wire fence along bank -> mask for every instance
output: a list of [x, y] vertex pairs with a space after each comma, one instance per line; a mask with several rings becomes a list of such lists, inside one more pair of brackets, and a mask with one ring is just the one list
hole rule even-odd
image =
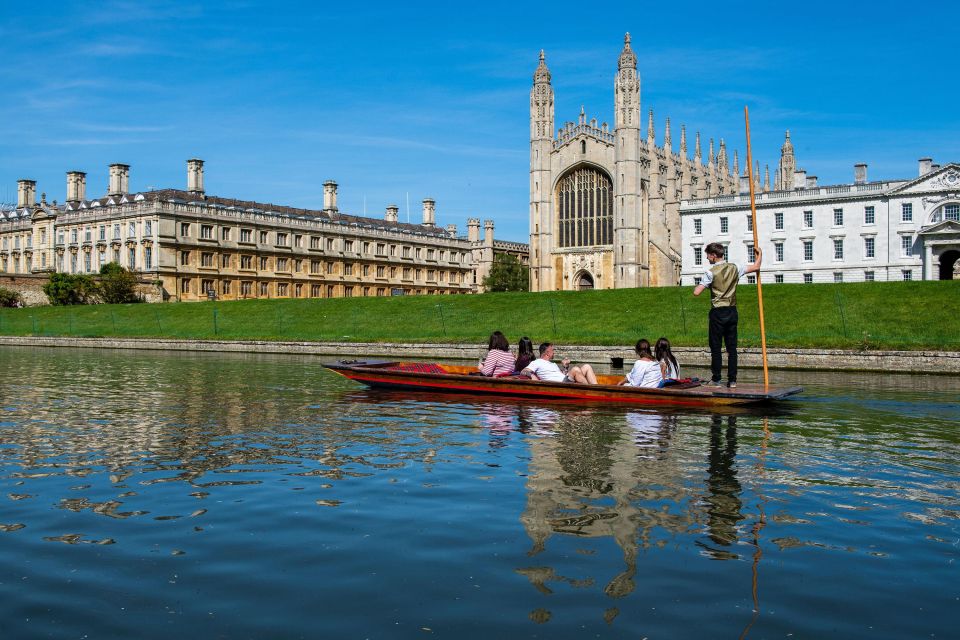
[[[512, 344], [527, 335], [536, 343], [543, 341], [574, 344], [632, 344], [641, 337], [652, 340], [665, 335], [677, 346], [706, 346], [709, 300], [691, 297], [688, 289], [675, 288], [653, 300], [650, 296], [623, 296], [611, 301], [590, 295], [536, 294], [410, 298], [406, 299], [374, 298], [118, 305], [0, 309], [0, 335], [90, 337], [138, 337], [142, 338], [395, 342], [438, 342], [484, 344], [493, 329], [504, 332]], [[912, 315], [877, 305], [875, 301], [845, 295], [840, 286], [815, 301], [778, 297], [765, 291], [767, 338], [770, 347], [866, 349], [925, 349], [960, 350], [960, 314], [950, 312], [950, 305]], [[740, 295], [739, 345], [759, 347], [760, 339], [755, 299]]]

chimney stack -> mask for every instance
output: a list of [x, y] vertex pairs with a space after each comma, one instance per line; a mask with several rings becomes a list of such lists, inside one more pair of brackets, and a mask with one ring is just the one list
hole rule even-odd
[[932, 171], [932, 166], [933, 162], [932, 158], [927, 157], [919, 159], [919, 176], [922, 176]]
[[86, 173], [79, 171], [70, 171], [66, 173], [67, 179], [66, 201], [71, 202], [79, 202], [85, 200]]
[[455, 238], [457, 237], [457, 224], [449, 224], [445, 227], [447, 232], [450, 237]]
[[494, 240], [494, 220], [484, 220], [484, 244], [492, 248]]
[[480, 220], [476, 218], [470, 218], [467, 220], [468, 234], [468, 241], [472, 243], [479, 242], [479, 238]]
[[398, 221], [398, 217], [399, 209], [398, 205], [391, 204], [386, 207], [385, 218], [384, 218], [386, 222], [397, 223]]
[[806, 182], [805, 186], [809, 189], [816, 188], [817, 186], [817, 176], [806, 176]]
[[36, 203], [36, 180], [21, 179], [17, 181], [18, 187], [18, 208], [33, 207]]
[[127, 194], [129, 191], [129, 179], [130, 165], [117, 163], [109, 165], [109, 173], [108, 196], [118, 196]]
[[859, 185], [867, 183], [867, 163], [858, 163], [854, 165], [854, 172], [855, 184]]
[[739, 178], [739, 194], [749, 194], [750, 189], [749, 176], [747, 175], [741, 175]]
[[805, 188], [806, 184], [806, 171], [803, 169], [797, 169], [794, 174], [794, 189], [801, 189]]
[[435, 226], [435, 201], [431, 198], [425, 198], [422, 202], [423, 220], [422, 225], [431, 227]]
[[203, 170], [204, 160], [194, 158], [187, 160], [187, 191], [195, 195], [204, 195], [204, 175]]
[[328, 180], [323, 183], [324, 194], [323, 192], [323, 211], [329, 213], [333, 213], [337, 212], [337, 183], [332, 180]]

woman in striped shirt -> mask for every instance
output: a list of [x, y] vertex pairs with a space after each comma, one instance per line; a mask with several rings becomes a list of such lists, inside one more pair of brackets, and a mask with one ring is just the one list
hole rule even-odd
[[481, 374], [488, 376], [495, 377], [506, 374], [510, 374], [514, 372], [515, 360], [513, 356], [509, 351], [509, 344], [505, 336], [499, 331], [495, 331], [490, 337], [488, 347], [488, 352], [485, 358], [479, 363], [478, 368]]

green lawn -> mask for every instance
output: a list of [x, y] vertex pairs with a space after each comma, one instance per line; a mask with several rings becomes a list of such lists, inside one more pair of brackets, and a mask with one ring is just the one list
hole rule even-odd
[[[468, 296], [416, 296], [381, 298], [281, 300], [26, 308], [0, 310], [0, 335], [164, 337], [168, 338], [483, 343], [495, 328], [504, 332], [513, 344], [524, 334], [536, 341], [550, 340], [570, 344], [631, 344], [642, 336], [652, 340], [664, 334], [677, 345], [706, 345], [707, 293], [695, 299], [687, 287], [582, 292], [534, 293], [503, 293]], [[960, 350], [960, 281], [827, 284], [776, 284], [763, 288], [768, 346], [776, 347], [871, 349], [935, 349]], [[742, 285], [738, 290], [741, 346], [758, 346], [760, 342], [755, 286]]]

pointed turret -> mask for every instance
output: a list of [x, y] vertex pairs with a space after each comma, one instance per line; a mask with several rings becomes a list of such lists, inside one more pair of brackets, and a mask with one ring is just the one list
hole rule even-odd
[[626, 32], [624, 39], [624, 46], [618, 60], [618, 71], [627, 68], [636, 69], [637, 63], [636, 55], [635, 54], [630, 47], [631, 39], [629, 32]]
[[581, 108], [579, 116], [579, 124], [582, 124], [581, 125], [586, 123], [585, 110], [583, 105], [581, 105]]
[[534, 73], [533, 83], [536, 84], [544, 83], [549, 84], [551, 81], [551, 75], [545, 61], [545, 54], [544, 50], [541, 50], [539, 56], [539, 64]]
[[710, 138], [709, 142], [708, 157], [708, 167], [714, 167], [715, 165], [714, 142], [713, 138]]
[[778, 166], [775, 178], [774, 190], [789, 190], [793, 188], [794, 174], [797, 166], [789, 130], [785, 132], [785, 141], [781, 148], [781, 157]]
[[768, 193], [770, 190], [770, 177], [769, 164], [765, 164], [764, 178], [763, 191]]
[[700, 133], [701, 132], [697, 131], [695, 139], [694, 160], [698, 165], [702, 163], [702, 155], [700, 139]]
[[738, 153], [736, 149], [734, 152], [734, 159], [733, 174], [739, 178], [740, 173], [740, 169]]
[[647, 142], [648, 145], [651, 149], [655, 144], [654, 114], [652, 107], [648, 112]]
[[719, 151], [717, 157], [717, 164], [718, 172], [722, 175], [729, 175], [729, 167], [725, 143], [724, 139], [720, 139]]
[[533, 77], [533, 87], [531, 91], [530, 98], [531, 139], [552, 139], [554, 123], [554, 94], [551, 84], [551, 75], [545, 61], [545, 52], [541, 50], [538, 64]]
[[687, 146], [685, 124], [681, 124], [681, 132], [679, 152], [682, 157], [686, 159], [688, 150]]
[[664, 147], [665, 151], [668, 156], [671, 154], [672, 150], [671, 128], [670, 123], [670, 119], [668, 116], [665, 123], [664, 142]]
[[755, 161], [754, 182], [755, 192], [759, 192], [761, 187], [760, 175], [760, 171], [759, 160]]
[[628, 127], [634, 129], [639, 129], [640, 99], [640, 83], [636, 68], [637, 64], [636, 56], [630, 46], [630, 34], [626, 33], [624, 40], [624, 46], [618, 60], [618, 71], [615, 83], [615, 128]]

